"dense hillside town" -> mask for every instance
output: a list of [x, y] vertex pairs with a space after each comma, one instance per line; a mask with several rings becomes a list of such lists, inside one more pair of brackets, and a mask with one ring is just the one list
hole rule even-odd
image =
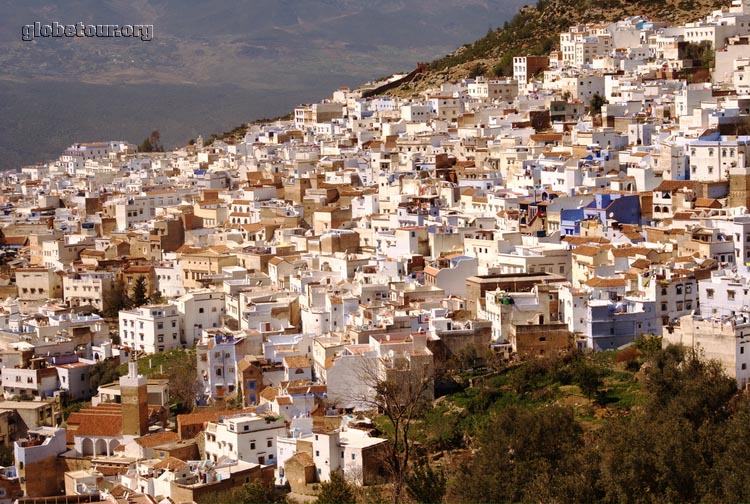
[[[413, 421], [408, 405], [435, 400], [439, 370], [514, 363], [569, 353], [619, 350], [649, 335], [703, 352], [744, 390], [750, 380], [750, 212], [750, 1], [736, 0], [705, 18], [679, 27], [637, 16], [610, 24], [572, 25], [549, 55], [514, 56], [512, 78], [473, 77], [406, 98], [386, 93], [419, 74], [421, 69], [356, 89], [338, 88], [327, 101], [297, 106], [289, 119], [249, 124], [221, 137], [199, 138], [176, 150], [149, 153], [126, 141], [76, 143], [51, 162], [4, 174], [0, 195], [0, 342], [0, 443], [8, 452], [0, 479], [0, 502], [58, 495], [107, 502], [210, 502], [216, 496], [258, 481], [311, 497], [337, 472], [355, 486], [376, 485], [391, 477], [398, 492], [408, 463], [397, 435]], [[377, 427], [375, 416], [388, 418], [393, 431]]]

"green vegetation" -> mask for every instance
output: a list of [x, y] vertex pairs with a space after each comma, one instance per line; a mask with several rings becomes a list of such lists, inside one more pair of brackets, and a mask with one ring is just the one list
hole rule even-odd
[[427, 460], [419, 460], [414, 466], [406, 481], [407, 492], [414, 501], [421, 503], [430, 503], [441, 502], [445, 496], [447, 480], [443, 471], [439, 469], [434, 469]]
[[608, 101], [598, 93], [595, 93], [590, 102], [589, 109], [590, 113], [595, 115], [601, 113], [602, 107]]
[[168, 300], [161, 292], [157, 290], [148, 298], [148, 303], [151, 304], [163, 304], [167, 303]]
[[469, 75], [468, 77], [472, 79], [476, 78], [476, 77], [485, 75], [486, 71], [486, 67], [482, 64], [480, 63], [476, 63], [469, 71]]
[[148, 303], [149, 299], [147, 292], [147, 285], [145, 276], [141, 275], [136, 278], [136, 280], [133, 289], [132, 298], [132, 302], [135, 307], [139, 307], [144, 305]]
[[[151, 378], [157, 378], [162, 376], [169, 368], [185, 364], [189, 361], [195, 361], [195, 351], [178, 349], [171, 351], [142, 356], [138, 358], [138, 373]], [[128, 363], [122, 363], [118, 369], [120, 376], [126, 375], [128, 371]]]
[[120, 311], [129, 309], [133, 307], [133, 302], [128, 292], [127, 286], [119, 279], [114, 285], [112, 290], [105, 294], [103, 298], [103, 304], [102, 317], [110, 319], [117, 319]]
[[[145, 356], [138, 359], [138, 373], [151, 378], [165, 378], [169, 380], [170, 401], [175, 413], [182, 413], [189, 412], [194, 408], [196, 394], [198, 390], [197, 379], [197, 367], [196, 354], [193, 349], [179, 349]], [[127, 363], [119, 366], [118, 371], [119, 375], [127, 374]]]
[[159, 130], [154, 130], [138, 147], [139, 152], [149, 153], [152, 152], [164, 152], [164, 148], [160, 141], [161, 137]]
[[715, 52], [710, 41], [703, 41], [698, 43], [688, 43], [686, 49], [686, 58], [687, 58], [699, 63], [701, 67], [708, 68], [713, 68], [715, 64]]
[[320, 483], [318, 496], [316, 502], [318, 504], [355, 504], [356, 498], [353, 485], [346, 480], [343, 474], [339, 471], [332, 471], [330, 477], [330, 481]]
[[0, 466], [5, 467], [10, 466], [15, 464], [14, 451], [12, 444], [7, 446], [5, 445], [0, 445]]
[[111, 383], [117, 380], [121, 376], [127, 373], [127, 367], [126, 365], [124, 371], [119, 367], [116, 359], [112, 358], [106, 360], [100, 361], [93, 365], [89, 373], [89, 381], [91, 390], [96, 390], [101, 385]]
[[[658, 348], [659, 338], [643, 337], [632, 347], [622, 351], [588, 355], [575, 353], [554, 359], [529, 361], [474, 378], [474, 386], [441, 398], [415, 422], [412, 436], [416, 456], [408, 468], [407, 493], [416, 502], [646, 502], [742, 502], [750, 500], [750, 484], [738, 473], [750, 465], [744, 455], [750, 447], [750, 432], [745, 428], [750, 418], [750, 398], [737, 391], [735, 381], [725, 375], [720, 364], [678, 347]], [[388, 425], [379, 419], [377, 426]]]
[[[222, 140], [233, 139], [238, 140], [243, 138], [249, 129], [251, 125], [266, 124], [279, 121], [291, 121], [294, 117], [293, 110], [292, 112], [271, 118], [265, 117], [254, 120], [250, 123], [237, 126], [229, 131], [224, 131], [222, 134], [212, 133], [209, 138], [205, 143], [205, 145], [210, 145], [216, 140]], [[195, 140], [191, 139], [188, 143], [188, 145], [195, 145]]]
[[[179, 349], [173, 351], [144, 356], [138, 359], [138, 373], [149, 378], [165, 378], [169, 380], [169, 386], [170, 400], [175, 414], [189, 412], [193, 409], [198, 388], [196, 352], [192, 349]], [[96, 363], [91, 369], [89, 376], [91, 388], [96, 389], [102, 384], [112, 383], [128, 373], [128, 363], [118, 364], [117, 359], [109, 359]], [[71, 403], [69, 413], [81, 407], [82, 403]]]
[[77, 412], [85, 408], [90, 407], [91, 403], [87, 401], [77, 400], [79, 401], [73, 401], [67, 404], [63, 409], [63, 421], [67, 420], [71, 413]]
[[252, 483], [248, 483], [239, 488], [233, 490], [222, 492], [211, 497], [214, 504], [273, 504], [285, 502], [285, 499], [277, 493], [271, 485], [267, 485], [259, 481], [253, 481]]
[[[513, 57], [519, 55], [545, 55], [559, 46], [559, 33], [568, 29], [572, 23], [610, 22], [634, 15], [645, 15], [656, 19], [679, 23], [694, 20], [727, 3], [716, 0], [709, 0], [704, 2], [684, 1], [677, 4], [668, 0], [601, 0], [597, 1], [587, 0], [572, 2], [564, 0], [539, 0], [535, 7], [529, 6], [523, 8], [500, 28], [488, 31], [486, 35], [431, 63], [429, 68], [434, 72], [447, 72], [461, 65], [472, 77], [478, 67], [489, 65], [493, 76], [512, 76]], [[703, 66], [708, 66], [713, 60], [713, 54], [701, 47], [693, 50], [697, 53], [694, 59], [701, 61]]]

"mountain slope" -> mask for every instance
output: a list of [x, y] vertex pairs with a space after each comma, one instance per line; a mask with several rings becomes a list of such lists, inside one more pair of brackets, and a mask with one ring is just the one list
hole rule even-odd
[[546, 54], [559, 46], [559, 33], [575, 23], [612, 22], [631, 16], [644, 15], [654, 20], [678, 24], [700, 19], [714, 10], [728, 5], [728, 0], [583, 0], [572, 2], [568, 0], [539, 0], [535, 7], [525, 6], [508, 22], [501, 28], [489, 31], [485, 36], [470, 44], [466, 44], [455, 51], [430, 63], [430, 71], [417, 82], [395, 90], [393, 94], [406, 95], [449, 81], [476, 75], [511, 75], [513, 56]]

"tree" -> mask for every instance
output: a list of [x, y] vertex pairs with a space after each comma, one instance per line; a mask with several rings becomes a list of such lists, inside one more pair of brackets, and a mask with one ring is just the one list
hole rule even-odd
[[592, 98], [589, 106], [589, 110], [592, 115], [596, 115], [600, 114], [602, 109], [603, 105], [607, 103], [606, 99], [596, 92]]
[[392, 487], [392, 500], [394, 504], [401, 502], [409, 470], [409, 464], [411, 460], [413, 439], [411, 430], [415, 422], [429, 407], [434, 391], [434, 369], [432, 365], [422, 364], [415, 355], [409, 359], [396, 357], [393, 361], [362, 356], [358, 377], [372, 392], [353, 398], [359, 402], [368, 404], [384, 416], [389, 422], [391, 438], [384, 455], [384, 463], [391, 479]]
[[534, 409], [512, 406], [500, 410], [489, 421], [480, 434], [478, 451], [468, 465], [459, 467], [450, 486], [450, 501], [471, 502], [589, 502], [597, 500], [591, 488], [591, 472], [585, 462], [587, 458], [579, 455], [585, 449], [581, 427], [576, 423], [572, 409], [555, 406]]
[[642, 334], [637, 337], [632, 345], [648, 359], [649, 359], [661, 351], [662, 347], [662, 337], [651, 334]]
[[597, 366], [581, 356], [576, 362], [573, 368], [573, 380], [579, 387], [584, 395], [590, 400], [599, 390], [603, 385], [603, 381], [601, 377], [601, 372]]
[[116, 319], [118, 317], [119, 311], [129, 309], [131, 308], [133, 304], [124, 282], [117, 280], [110, 292], [104, 294], [102, 315], [106, 318]]
[[320, 483], [320, 487], [316, 503], [319, 504], [356, 504], [356, 499], [353, 487], [345, 478], [343, 474], [339, 471], [332, 471], [330, 475], [330, 481]]
[[132, 301], [134, 306], [139, 307], [144, 305], [148, 303], [149, 299], [147, 292], [148, 288], [145, 276], [141, 275], [136, 278], [136, 280], [133, 288]]
[[141, 152], [163, 152], [164, 149], [160, 142], [160, 134], [159, 130], [153, 130], [149, 136], [141, 143], [138, 149]]
[[4, 445], [0, 445], [0, 466], [5, 467], [12, 466], [15, 462], [14, 453], [14, 449], [12, 444], [8, 445], [9, 446]]
[[646, 390], [651, 394], [645, 410], [653, 416], [657, 416], [665, 414], [686, 419], [697, 428], [705, 423], [724, 419], [728, 414], [727, 404], [736, 393], [737, 385], [735, 380], [727, 376], [719, 362], [714, 360], [706, 360], [695, 351], [670, 345], [651, 359], [646, 370]]
[[153, 130], [150, 135], [149, 140], [153, 148], [153, 152], [162, 152], [164, 151], [163, 147], [160, 142], [160, 134], [159, 130]]
[[469, 79], [473, 79], [486, 73], [486, 69], [484, 65], [480, 63], [476, 63], [470, 68], [468, 76]]
[[149, 138], [147, 138], [139, 145], [138, 150], [140, 152], [146, 153], [153, 152], [153, 146], [150, 141]]
[[414, 466], [406, 482], [407, 491], [410, 497], [415, 501], [419, 503], [433, 504], [442, 502], [446, 491], [446, 478], [442, 470], [434, 470], [428, 461], [423, 461], [419, 460]]
[[196, 355], [194, 351], [174, 350], [171, 354], [168, 363], [163, 370], [163, 376], [169, 380], [169, 384], [170, 400], [175, 404], [178, 411], [183, 412], [191, 412], [195, 404], [197, 395], [200, 391], [200, 384], [198, 379]]
[[499, 62], [493, 67], [492, 71], [495, 76], [511, 76], [513, 73], [513, 58], [515, 57], [516, 53], [512, 51], [506, 51], [503, 55]]
[[211, 499], [213, 504], [275, 504], [284, 502], [284, 498], [276, 493], [271, 485], [266, 484], [261, 481], [257, 480], [246, 484], [239, 488], [215, 494]]
[[148, 302], [150, 304], [164, 304], [167, 302], [167, 298], [159, 291], [157, 290], [149, 297]]
[[101, 384], [106, 384], [111, 383], [119, 379], [120, 375], [118, 369], [118, 364], [116, 359], [112, 358], [104, 360], [98, 362], [92, 366], [89, 372], [89, 383], [92, 390], [98, 389]]
[[[646, 404], [628, 415], [611, 418], [601, 430], [597, 439], [600, 458], [602, 497], [606, 502], [738, 502], [748, 500], [750, 487], [727, 472], [738, 473], [745, 466], [734, 457], [740, 453], [746, 454], [749, 438], [733, 429], [736, 419], [745, 431], [748, 416], [741, 410], [738, 416], [732, 418], [732, 402], [737, 393], [735, 381], [727, 376], [718, 362], [704, 359], [695, 351], [670, 345], [654, 354], [646, 366], [645, 388], [648, 394]], [[741, 447], [739, 452], [732, 450], [732, 444]], [[728, 440], [722, 433], [731, 433]]]
[[710, 41], [702, 41], [698, 43], [688, 43], [686, 47], [686, 53], [685, 57], [694, 61], [698, 61], [703, 68], [710, 68], [714, 66], [715, 56], [715, 52]]
[[733, 406], [733, 415], [725, 424], [712, 431], [705, 432], [704, 441], [715, 447], [716, 456], [712, 458], [713, 463], [711, 468], [707, 473], [707, 478], [704, 487], [708, 495], [705, 501], [722, 502], [750, 502], [750, 480], [745, 476], [750, 469], [750, 461], [747, 456], [747, 448], [750, 444], [750, 431], [747, 427], [750, 423], [750, 401], [747, 396], [742, 395]]

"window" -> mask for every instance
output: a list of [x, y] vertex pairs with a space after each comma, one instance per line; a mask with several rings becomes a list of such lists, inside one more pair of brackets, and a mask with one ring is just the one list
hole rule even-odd
[[269, 448], [273, 446], [273, 442], [270, 438], [268, 441], [267, 439], [267, 447], [269, 447]]
[[706, 295], [708, 299], [713, 299], [714, 297], [714, 290], [712, 289], [707, 289], [706, 291]]
[[728, 300], [734, 300], [735, 298], [735, 291], [733, 290], [728, 290], [727, 292], [727, 296]]
[[255, 443], [253, 440], [250, 444], [250, 449], [253, 450], [255, 449]]

